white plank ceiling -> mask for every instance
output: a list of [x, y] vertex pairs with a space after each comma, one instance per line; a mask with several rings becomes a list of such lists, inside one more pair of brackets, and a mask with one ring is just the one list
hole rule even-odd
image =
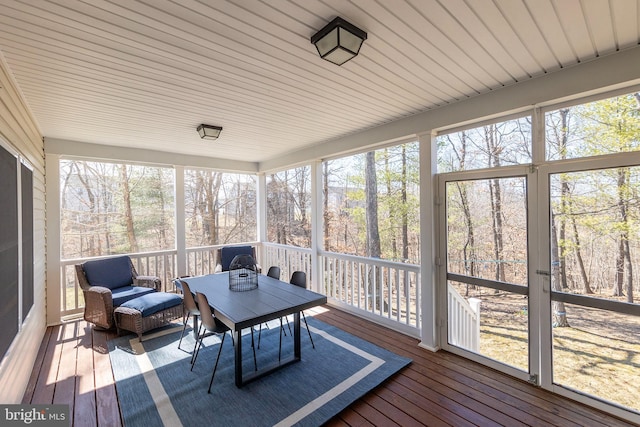
[[[640, 44], [640, 0], [161, 0], [0, 0], [0, 49], [44, 137], [259, 162], [481, 94]], [[309, 37], [337, 15], [369, 33], [359, 56], [340, 67], [320, 59]], [[225, 127], [219, 140], [212, 142], [201, 141], [195, 130], [201, 122]]]

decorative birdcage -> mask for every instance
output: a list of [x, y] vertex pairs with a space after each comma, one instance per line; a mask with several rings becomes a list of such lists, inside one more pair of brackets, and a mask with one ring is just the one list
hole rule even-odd
[[244, 254], [235, 256], [231, 262], [229, 269], [229, 289], [233, 291], [247, 291], [255, 289], [258, 287], [258, 275], [256, 263], [254, 259], [251, 255]]

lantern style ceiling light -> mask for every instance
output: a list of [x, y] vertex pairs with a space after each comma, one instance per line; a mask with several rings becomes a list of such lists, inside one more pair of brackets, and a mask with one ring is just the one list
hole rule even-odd
[[197, 127], [197, 130], [201, 138], [201, 139], [216, 140], [219, 136], [223, 128], [218, 126], [202, 124]]
[[340, 66], [358, 54], [362, 44], [367, 38], [367, 33], [341, 18], [337, 17], [311, 37], [311, 41], [316, 47], [320, 56], [324, 59]]

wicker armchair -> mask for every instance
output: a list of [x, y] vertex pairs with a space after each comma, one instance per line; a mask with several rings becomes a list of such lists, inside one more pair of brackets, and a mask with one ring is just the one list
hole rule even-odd
[[85, 302], [84, 319], [98, 327], [108, 329], [114, 327], [114, 308], [127, 301], [150, 292], [161, 291], [161, 280], [154, 276], [139, 276], [131, 260], [128, 256], [118, 257], [85, 262], [74, 266], [79, 284], [83, 292]]

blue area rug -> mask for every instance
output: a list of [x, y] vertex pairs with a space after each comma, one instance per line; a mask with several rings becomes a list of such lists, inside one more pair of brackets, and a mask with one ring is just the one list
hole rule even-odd
[[[132, 334], [109, 341], [110, 356], [121, 410], [126, 426], [199, 426], [319, 426], [412, 361], [397, 355], [327, 324], [307, 316], [316, 349], [312, 348], [307, 332], [302, 321], [302, 360], [238, 389], [234, 381], [234, 349], [229, 334], [225, 340], [211, 393], [206, 393], [220, 342], [216, 337], [206, 338], [193, 371], [189, 370], [190, 352], [194, 344], [193, 334], [185, 335], [180, 351], [177, 347], [181, 328], [173, 327], [144, 335], [142, 344]], [[263, 328], [260, 347], [257, 351], [258, 367], [267, 365], [278, 359], [279, 322], [269, 329]], [[243, 337], [243, 369], [245, 374], [254, 368], [249, 335]], [[293, 353], [293, 339], [287, 332], [287, 337], [283, 336], [283, 358]]]

